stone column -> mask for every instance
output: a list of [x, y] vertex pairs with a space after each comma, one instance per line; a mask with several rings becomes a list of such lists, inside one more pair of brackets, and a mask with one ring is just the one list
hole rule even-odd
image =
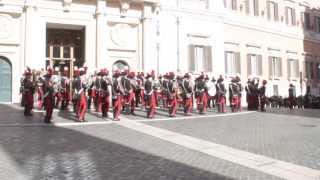
[[156, 39], [156, 33], [157, 35], [156, 28], [156, 24], [153, 11], [151, 6], [149, 6], [145, 5], [144, 10], [144, 15], [142, 20], [143, 36], [143, 61], [142, 63], [143, 71], [149, 72], [152, 70], [156, 70], [157, 68], [157, 59], [156, 52], [157, 54]]
[[36, 37], [34, 32], [35, 28], [34, 29], [35, 23], [35, 17], [36, 5], [35, 1], [31, 0], [26, 0], [25, 3], [24, 9], [25, 17], [25, 25], [24, 44], [24, 66], [28, 66], [31, 68], [38, 68], [37, 63], [34, 61], [41, 61], [34, 58], [36, 58], [35, 52], [36, 53], [37, 53], [37, 49], [34, 48], [37, 37]]
[[[96, 9], [96, 15], [95, 13], [96, 21], [96, 54], [95, 67], [98, 68], [107, 67], [108, 56], [107, 55], [107, 38], [108, 30], [107, 26], [106, 9], [106, 0], [97, 0]], [[90, 62], [87, 63], [90, 64]]]

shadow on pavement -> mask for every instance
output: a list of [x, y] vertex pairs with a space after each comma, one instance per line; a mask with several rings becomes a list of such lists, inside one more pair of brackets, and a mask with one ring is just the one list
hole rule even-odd
[[[93, 129], [89, 129], [91, 132], [85, 132], [84, 127], [72, 127], [77, 129], [47, 126], [43, 127], [0, 127], [1, 147], [0, 152], [0, 156], [6, 155], [13, 163], [2, 162], [2, 176], [8, 174], [6, 177], [0, 177], [1, 180], [11, 176], [15, 179], [31, 179], [35, 180], [50, 179], [93, 179], [97, 180], [102, 179], [114, 180], [119, 179], [146, 180], [155, 180], [157, 179], [170, 180], [182, 179], [187, 180], [208, 180], [219, 179], [232, 180], [230, 178], [193, 167], [161, 157], [143, 152], [121, 144], [102, 138], [90, 135]], [[104, 135], [104, 131], [99, 133]]]

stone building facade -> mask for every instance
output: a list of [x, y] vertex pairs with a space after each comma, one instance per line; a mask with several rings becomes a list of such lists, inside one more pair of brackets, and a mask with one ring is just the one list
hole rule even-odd
[[268, 80], [268, 95], [279, 95], [286, 96], [288, 85], [292, 83], [296, 85], [298, 95], [305, 92], [308, 86], [314, 95], [319, 95], [320, 63], [320, 19], [319, 2], [292, 0], [0, 0], [0, 102], [19, 102], [19, 94], [20, 78], [26, 66], [36, 69], [44, 68], [49, 65], [60, 67], [87, 66], [91, 72], [98, 68], [106, 67], [110, 70], [127, 67], [134, 71], [143, 71], [147, 72], [154, 70], [159, 73], [170, 71], [182, 73], [189, 72], [196, 74], [204, 72], [216, 77], [222, 74], [227, 80], [238, 74], [245, 82], [248, 77], [257, 77]]

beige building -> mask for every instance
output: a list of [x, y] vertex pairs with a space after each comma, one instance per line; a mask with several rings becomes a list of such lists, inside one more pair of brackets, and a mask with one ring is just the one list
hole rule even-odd
[[305, 93], [308, 85], [312, 94], [319, 95], [320, 89], [319, 83], [320, 75], [319, 67], [320, 61], [320, 54], [317, 50], [320, 45], [320, 2], [315, 1], [287, 0], [0, 0], [0, 102], [19, 102], [19, 95], [20, 77], [26, 66], [36, 69], [44, 68], [49, 65], [61, 68], [87, 65], [91, 72], [98, 68], [106, 67], [110, 70], [127, 67], [134, 71], [143, 71], [147, 72], [154, 70], [159, 73], [170, 71], [199, 73], [203, 71], [215, 76], [224, 75], [228, 81], [233, 76], [240, 74], [244, 84], [248, 77], [257, 77], [268, 80], [268, 95], [278, 95], [287, 96], [287, 86], [291, 83], [296, 84], [297, 94]]

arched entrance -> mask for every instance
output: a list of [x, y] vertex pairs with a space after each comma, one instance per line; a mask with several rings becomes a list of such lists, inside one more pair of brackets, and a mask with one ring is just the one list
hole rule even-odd
[[0, 57], [0, 102], [11, 102], [12, 100], [12, 67], [10, 62], [8, 58], [1, 56]]
[[113, 71], [117, 70], [122, 71], [126, 70], [130, 70], [130, 68], [127, 62], [126, 62], [122, 60], [119, 60], [117, 61], [113, 64], [112, 69]]

